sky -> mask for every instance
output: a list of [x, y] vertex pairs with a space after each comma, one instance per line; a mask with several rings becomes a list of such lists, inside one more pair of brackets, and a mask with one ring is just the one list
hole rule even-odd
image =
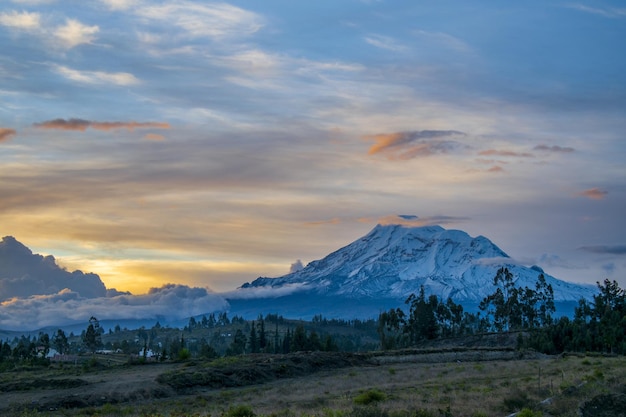
[[0, 236], [13, 236], [37, 254], [52, 255], [64, 269], [97, 273], [107, 288], [147, 296], [169, 283], [226, 292], [258, 277], [286, 275], [292, 266], [318, 259], [368, 233], [376, 224], [410, 219], [413, 225], [435, 224], [487, 237], [520, 263], [541, 266], [547, 273], [564, 280], [591, 284], [608, 278], [626, 286], [626, 10], [621, 1], [555, 1], [551, 2], [336, 0], [305, 1], [279, 0], [218, 2], [186, 0], [4, 0], [0, 4]]

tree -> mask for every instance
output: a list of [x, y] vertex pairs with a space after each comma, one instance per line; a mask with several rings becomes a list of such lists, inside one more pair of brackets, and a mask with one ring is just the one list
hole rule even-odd
[[414, 344], [425, 339], [431, 340], [436, 338], [438, 329], [435, 313], [438, 302], [437, 296], [432, 295], [426, 300], [424, 287], [422, 285], [418, 296], [412, 294], [406, 299], [405, 303], [410, 305], [409, 315], [404, 330], [409, 336], [409, 343]]
[[100, 327], [98, 319], [92, 316], [89, 320], [89, 324], [85, 332], [83, 339], [83, 344], [90, 352], [94, 353], [102, 344], [101, 340], [101, 336]]
[[258, 328], [259, 340], [259, 350], [263, 352], [265, 352], [267, 347], [267, 342], [268, 344], [267, 338], [263, 316], [260, 314], [258, 318], [258, 325], [257, 323]]
[[399, 308], [395, 309], [391, 309], [387, 312], [384, 312], [379, 315], [377, 331], [380, 339], [381, 347], [384, 350], [396, 349], [403, 346], [402, 337], [402, 332], [401, 330], [405, 324], [405, 313]]
[[245, 334], [238, 328], [232, 342], [226, 351], [226, 355], [229, 356], [239, 355], [245, 353], [245, 348], [247, 340]]
[[50, 348], [50, 339], [48, 334], [46, 333], [40, 332], [38, 337], [37, 344], [38, 349], [41, 349], [41, 353], [44, 358], [46, 358], [49, 352]]
[[292, 339], [292, 343], [291, 350], [294, 351], [306, 351], [308, 347], [308, 341], [306, 333], [304, 326], [300, 324], [296, 328], [293, 335]]
[[249, 341], [250, 352], [253, 353], [258, 353], [259, 351], [259, 345], [256, 330], [255, 322], [253, 320], [250, 332]]

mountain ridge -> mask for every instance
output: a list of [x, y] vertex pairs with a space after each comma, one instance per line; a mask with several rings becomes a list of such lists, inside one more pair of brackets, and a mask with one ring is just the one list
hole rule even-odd
[[500, 267], [506, 267], [511, 271], [518, 286], [534, 288], [538, 276], [543, 273], [546, 280], [554, 289], [555, 301], [574, 302], [581, 298], [590, 299], [596, 291], [593, 286], [566, 282], [547, 274], [538, 266], [527, 267], [519, 264], [485, 236], [472, 237], [464, 231], [444, 228], [440, 226], [411, 227], [398, 224], [385, 226], [379, 224], [366, 235], [320, 259], [311, 262], [302, 269], [277, 278], [260, 277], [250, 283], [246, 283], [239, 288], [242, 295], [247, 291], [262, 289], [283, 289], [290, 286], [296, 291], [308, 291], [314, 294], [328, 296], [344, 296], [348, 298], [387, 299], [402, 299], [424, 287], [427, 293], [437, 295], [444, 299], [449, 297], [458, 302], [477, 303], [493, 291], [493, 278]]

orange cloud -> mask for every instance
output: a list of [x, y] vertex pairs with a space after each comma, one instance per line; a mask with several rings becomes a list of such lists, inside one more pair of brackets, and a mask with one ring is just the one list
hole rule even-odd
[[491, 172], [504, 172], [504, 169], [500, 166], [493, 166], [486, 171]]
[[607, 191], [597, 188], [593, 188], [591, 189], [585, 190], [577, 194], [580, 196], [587, 197], [587, 198], [599, 200], [604, 198], [608, 193]]
[[494, 156], [515, 157], [533, 157], [533, 155], [529, 153], [524, 153], [506, 150], [502, 150], [490, 149], [491, 150], [487, 150], [479, 152], [479, 155], [486, 156]]
[[149, 133], [143, 136], [144, 139], [155, 141], [161, 141], [165, 140], [165, 136], [158, 134], [153, 133]]
[[458, 142], [451, 140], [444, 140], [443, 138], [459, 135], [466, 135], [462, 132], [449, 130], [424, 130], [420, 131], [416, 131], [389, 133], [365, 136], [364, 138], [375, 142], [368, 151], [369, 155], [384, 153], [391, 159], [410, 159], [422, 156], [428, 156], [436, 154], [444, 154], [460, 146]]
[[0, 142], [2, 142], [8, 140], [17, 133], [14, 129], [4, 128], [0, 128]]
[[114, 122], [99, 122], [73, 118], [66, 120], [61, 118], [33, 124], [35, 127], [45, 129], [75, 130], [84, 131], [88, 128], [107, 131], [117, 129], [124, 129], [131, 130], [142, 128], [170, 129], [169, 123], [155, 122], [134, 122], [136, 121], [122, 122], [118, 121]]

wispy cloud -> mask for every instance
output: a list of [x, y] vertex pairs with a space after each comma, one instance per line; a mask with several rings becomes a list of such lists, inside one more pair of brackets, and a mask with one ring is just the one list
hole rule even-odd
[[125, 72], [83, 71], [73, 69], [60, 65], [55, 65], [54, 67], [57, 73], [70, 80], [87, 84], [110, 84], [122, 86], [127, 86], [139, 84], [140, 80], [136, 78], [133, 74]]
[[512, 157], [534, 157], [531, 153], [524, 152], [520, 152], [508, 150], [489, 149], [489, 150], [480, 151], [478, 155], [485, 156], [491, 156]]
[[605, 198], [609, 191], [603, 190], [597, 187], [595, 188], [588, 189], [578, 193], [577, 195], [588, 198], [593, 199], [599, 200]]
[[626, 255], [626, 245], [598, 245], [594, 246], [583, 246], [578, 249], [594, 253], [601, 254], [622, 255]]
[[570, 147], [563, 147], [556, 145], [548, 146], [550, 145], [541, 144], [534, 147], [533, 150], [545, 152], [556, 153], [570, 153], [575, 151], [575, 149]]
[[46, 44], [55, 46], [53, 48], [70, 49], [82, 44], [90, 44], [96, 39], [96, 35], [100, 29], [96, 24], [92, 26], [84, 24], [76, 19], [66, 19], [64, 23], [56, 26], [49, 24], [53, 19], [49, 18], [44, 21], [40, 13], [23, 11], [11, 11], [9, 12], [0, 13], [0, 25], [7, 27], [14, 30], [30, 33], [43, 39]]
[[90, 44], [95, 38], [95, 34], [99, 32], [99, 28], [97, 25], [91, 26], [85, 25], [74, 19], [67, 19], [65, 25], [59, 27], [54, 31], [54, 35], [62, 45], [69, 49], [70, 49], [81, 44]]
[[0, 13], [0, 25], [15, 29], [27, 31], [34, 31], [39, 30], [41, 23], [41, 17], [39, 13], [22, 11], [24, 12], [11, 11], [7, 13]]
[[16, 135], [16, 130], [8, 128], [0, 128], [0, 142], [2, 142], [8, 140], [12, 137]]
[[74, 119], [57, 119], [36, 123], [32, 126], [43, 129], [75, 130], [84, 131], [88, 128], [105, 131], [119, 129], [124, 129], [131, 130], [145, 128], [168, 129], [171, 127], [168, 123], [160, 122], [139, 122], [133, 121], [123, 122], [119, 121], [111, 122], [104, 122], [92, 121], [81, 119]]
[[626, 17], [626, 8], [600, 7], [592, 7], [581, 4], [572, 4], [567, 6], [567, 7], [584, 12], [592, 14], [609, 18], [621, 18]]
[[390, 159], [409, 159], [447, 153], [463, 146], [462, 144], [454, 140], [446, 139], [457, 136], [465, 136], [465, 133], [452, 130], [423, 130], [421, 131], [413, 131], [370, 135], [363, 137], [367, 140], [376, 142], [369, 149], [368, 154], [373, 155], [381, 153], [385, 155]]
[[360, 218], [359, 222], [370, 223], [374, 222], [383, 225], [396, 225], [396, 224], [415, 227], [454, 224], [470, 220], [468, 217], [440, 215], [421, 217], [414, 215], [404, 215], [391, 215], [380, 217], [375, 219], [369, 218]]
[[403, 45], [396, 40], [390, 37], [381, 35], [369, 35], [364, 38], [365, 42], [369, 44], [378, 48], [392, 51], [397, 52], [402, 52], [408, 48], [404, 45]]
[[444, 47], [455, 50], [459, 52], [467, 52], [472, 51], [470, 47], [467, 43], [460, 39], [456, 37], [446, 33], [440, 32], [432, 32], [421, 30], [419, 30], [414, 33], [418, 36], [424, 38]]
[[114, 10], [126, 10], [136, 5], [139, 2], [136, 0], [100, 0], [100, 2], [104, 3], [109, 9]]
[[264, 26], [264, 20], [256, 13], [224, 3], [197, 3], [186, 1], [180, 1], [174, 3], [155, 5], [146, 5], [136, 10], [137, 14], [144, 19], [162, 22], [183, 29], [186, 35], [193, 37], [223, 38], [245, 36], [255, 33]]
[[153, 133], [149, 133], [145, 135], [144, 136], [143, 138], [148, 140], [155, 141], [161, 141], [165, 140], [165, 136], [164, 136], [160, 134]]
[[58, 0], [11, 0], [12, 2], [17, 4], [32, 5], [47, 4], [56, 2]]

